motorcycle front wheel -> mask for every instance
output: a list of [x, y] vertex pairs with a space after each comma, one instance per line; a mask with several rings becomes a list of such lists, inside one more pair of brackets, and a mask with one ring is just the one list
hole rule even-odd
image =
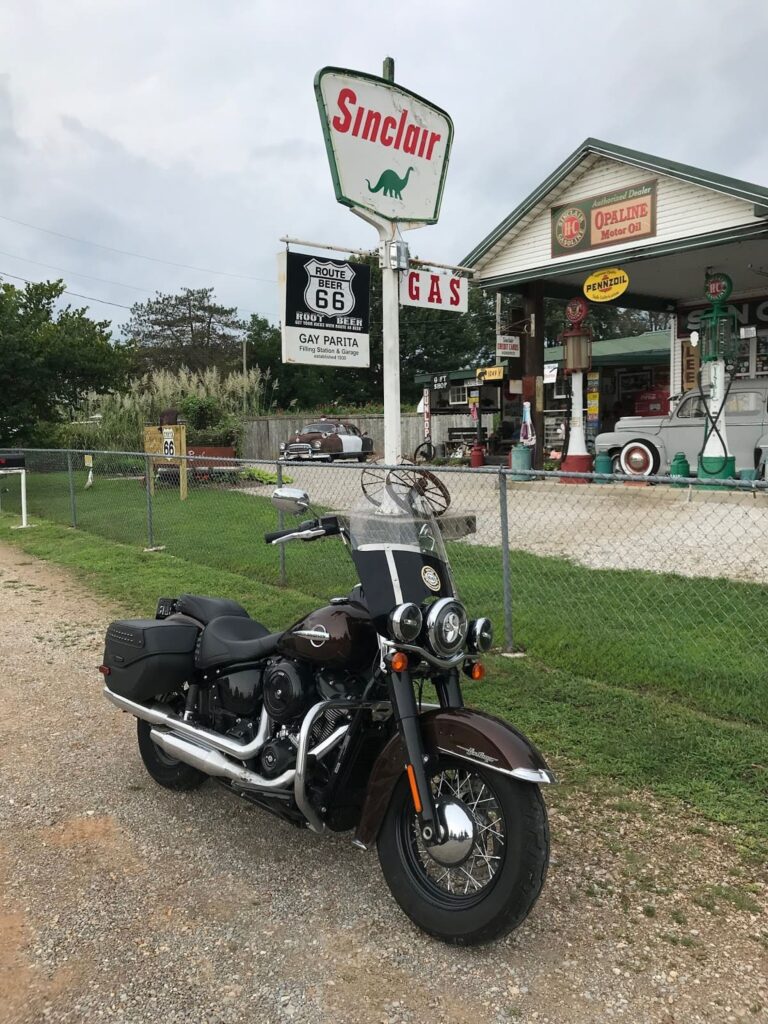
[[538, 786], [455, 759], [442, 758], [429, 778], [440, 818], [449, 824], [452, 837], [446, 844], [429, 846], [423, 841], [405, 775], [396, 786], [378, 838], [378, 852], [383, 873], [396, 902], [419, 928], [447, 943], [470, 946], [491, 941], [518, 927], [530, 912], [544, 885], [549, 859], [549, 834], [546, 808]]

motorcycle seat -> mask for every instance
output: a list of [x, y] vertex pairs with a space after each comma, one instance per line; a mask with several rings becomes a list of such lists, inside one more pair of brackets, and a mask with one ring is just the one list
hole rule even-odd
[[189, 594], [182, 594], [178, 600], [179, 611], [205, 625], [214, 619], [223, 616], [235, 616], [249, 618], [247, 611], [239, 603], [228, 599]]
[[256, 620], [238, 615], [223, 615], [210, 621], [198, 638], [195, 654], [195, 664], [198, 669], [205, 671], [231, 664], [258, 661], [269, 656], [275, 652], [282, 633], [270, 634], [268, 629]]

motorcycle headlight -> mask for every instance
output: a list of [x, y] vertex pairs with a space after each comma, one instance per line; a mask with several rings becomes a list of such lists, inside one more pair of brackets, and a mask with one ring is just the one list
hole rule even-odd
[[316, 440], [312, 442], [312, 448], [316, 450], [320, 450], [322, 443], [320, 440]]
[[405, 643], [413, 643], [418, 637], [421, 631], [423, 623], [423, 617], [420, 609], [415, 603], [404, 603], [395, 608], [391, 614], [389, 622], [391, 633], [396, 640]]
[[444, 598], [432, 603], [427, 616], [427, 629], [430, 645], [437, 655], [451, 656], [463, 648], [466, 640], [468, 628], [468, 621], [466, 611], [461, 603], [451, 598]]
[[493, 640], [493, 631], [491, 621], [487, 618], [479, 618], [469, 623], [468, 642], [470, 649], [474, 652], [486, 652], [491, 648]]

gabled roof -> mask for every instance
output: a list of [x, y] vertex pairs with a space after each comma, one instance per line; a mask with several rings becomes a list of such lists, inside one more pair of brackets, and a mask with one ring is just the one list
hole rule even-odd
[[604, 157], [675, 178], [754, 204], [756, 216], [768, 216], [768, 188], [685, 164], [668, 160], [638, 151], [614, 145], [597, 139], [588, 138], [503, 221], [465, 257], [460, 261], [463, 266], [475, 267], [522, 221], [529, 216], [586, 160]]

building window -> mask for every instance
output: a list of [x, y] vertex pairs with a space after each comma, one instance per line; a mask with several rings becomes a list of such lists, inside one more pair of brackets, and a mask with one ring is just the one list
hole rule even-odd
[[467, 404], [468, 396], [467, 392], [468, 390], [466, 385], [458, 385], [454, 386], [451, 386], [449, 392], [449, 405], [463, 405]]

